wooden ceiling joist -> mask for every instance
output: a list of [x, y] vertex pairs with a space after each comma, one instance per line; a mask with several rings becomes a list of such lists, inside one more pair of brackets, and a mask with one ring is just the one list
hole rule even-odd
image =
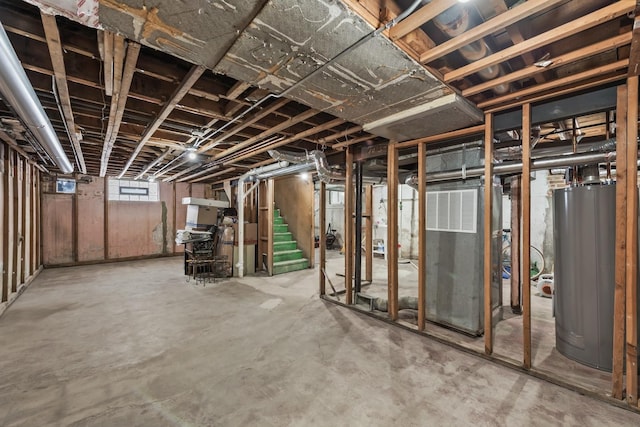
[[493, 98], [478, 104], [478, 108], [487, 108], [506, 103], [515, 99], [522, 100], [528, 96], [541, 93], [545, 91], [550, 90], [595, 77], [626, 68], [629, 64], [629, 60], [625, 59], [619, 61], [569, 76], [551, 81], [543, 84], [537, 85], [500, 97]]
[[104, 57], [103, 61], [104, 73], [104, 81], [105, 93], [108, 97], [113, 95], [114, 66], [114, 34], [109, 31], [98, 32], [98, 37], [102, 36], [104, 49]]
[[125, 40], [117, 34], [114, 38], [114, 82], [113, 95], [111, 98], [111, 102], [108, 125], [101, 158], [100, 177], [106, 176], [109, 160], [113, 146], [118, 135], [120, 126], [124, 112], [139, 53], [141, 48], [139, 44], [130, 41], [126, 50], [126, 59], [123, 64], [122, 58], [125, 50]]
[[87, 173], [86, 167], [81, 145], [78, 136], [72, 108], [71, 101], [67, 84], [66, 71], [60, 35], [55, 16], [43, 13], [41, 13], [42, 22], [49, 51], [55, 79], [59, 103], [68, 136], [70, 140], [74, 152], [78, 170], [83, 174]]
[[203, 66], [193, 66], [181, 83], [163, 107], [161, 111], [156, 118], [147, 128], [141, 138], [137, 146], [131, 155], [125, 166], [119, 175], [119, 179], [124, 175], [149, 139], [158, 129], [177, 105], [183, 98], [204, 72], [207, 69]]
[[163, 178], [163, 182], [169, 182], [173, 181], [182, 176], [196, 170], [200, 168], [203, 164], [202, 162], [198, 162], [190, 167], [182, 170], [171, 176], [164, 179]]
[[629, 77], [640, 75], [640, 1], [637, 0], [637, 4], [634, 13], [635, 16], [633, 25], [632, 34], [631, 48], [629, 56], [630, 61], [629, 66]]
[[389, 31], [389, 36], [391, 40], [395, 41], [405, 36], [448, 9], [458, 3], [458, 0], [433, 0], [408, 16], [404, 20], [392, 27]]
[[147, 165], [139, 174], [135, 176], [135, 180], [141, 179], [144, 175], [145, 174], [152, 169], [157, 165], [162, 162], [165, 158], [173, 152], [173, 148], [166, 148], [161, 155]]
[[513, 8], [508, 10], [481, 24], [474, 27], [463, 34], [435, 47], [420, 55], [420, 62], [424, 63], [428, 63], [482, 38], [517, 22], [534, 14], [558, 4], [567, 0], [529, 0]]
[[533, 65], [486, 82], [474, 85], [469, 88], [462, 91], [462, 96], [469, 96], [483, 92], [497, 86], [507, 84], [515, 81], [522, 80], [555, 68], [565, 65], [615, 49], [630, 43], [632, 38], [630, 33], [624, 33], [617, 36], [553, 58], [549, 58], [550, 65], [543, 67]]
[[476, 61], [470, 64], [444, 74], [444, 81], [448, 83], [458, 80], [496, 64], [507, 61], [526, 52], [529, 52], [540, 47], [553, 43], [606, 22], [623, 15], [635, 9], [635, 0], [620, 0], [615, 3], [584, 16], [581, 19], [570, 22], [538, 35], [498, 52]]
[[[213, 178], [220, 176], [229, 174], [235, 172], [237, 168], [235, 167], [232, 167], [225, 169], [212, 174], [203, 176], [199, 178], [193, 180], [190, 182], [199, 182]], [[182, 180], [177, 181], [182, 183]]]

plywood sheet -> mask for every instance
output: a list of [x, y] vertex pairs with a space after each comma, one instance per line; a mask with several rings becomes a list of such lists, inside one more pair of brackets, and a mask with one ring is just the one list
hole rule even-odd
[[77, 186], [78, 210], [78, 222], [77, 226], [78, 240], [78, 261], [92, 261], [104, 259], [104, 202], [105, 198], [104, 189], [104, 179], [95, 177], [88, 183], [83, 183], [79, 182]]
[[73, 220], [71, 212], [73, 208], [72, 195], [47, 193], [42, 196], [42, 228], [43, 250], [43, 263], [46, 265], [54, 265], [64, 263], [70, 263], [74, 261], [73, 250]]

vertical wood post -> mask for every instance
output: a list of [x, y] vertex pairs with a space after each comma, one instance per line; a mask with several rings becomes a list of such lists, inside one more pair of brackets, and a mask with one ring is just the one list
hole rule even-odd
[[322, 181], [320, 181], [319, 186], [319, 258], [319, 295], [325, 295], [326, 277], [325, 279], [326, 257], [326, 184]]
[[353, 277], [354, 269], [353, 265], [354, 257], [354, 222], [353, 211], [354, 205], [353, 160], [353, 147], [348, 147], [346, 151], [346, 175], [344, 201], [345, 211], [344, 225], [345, 229], [344, 242], [345, 273], [346, 304], [353, 304]]
[[386, 250], [388, 251], [387, 263], [388, 267], [388, 314], [391, 320], [397, 320], [398, 316], [398, 152], [395, 142], [390, 142], [388, 146], [387, 179], [388, 188], [387, 207], [387, 233], [388, 233]]
[[531, 107], [528, 103], [523, 105], [522, 110], [522, 162], [523, 166], [522, 173], [522, 216], [523, 220], [522, 229], [522, 271], [521, 275], [522, 279], [523, 313], [523, 364], [526, 369], [531, 369], [531, 295], [530, 272], [530, 238], [531, 202], [530, 192], [531, 188], [530, 166], [531, 154]]
[[5, 302], [7, 299], [7, 284], [5, 280], [6, 258], [7, 231], [5, 227], [5, 220], [7, 213], [7, 206], [8, 202], [6, 199], [5, 183], [8, 172], [5, 165], [5, 145], [0, 141], [0, 236], [4, 236], [0, 242], [0, 302]]
[[365, 260], [365, 280], [371, 283], [373, 279], [372, 275], [373, 251], [373, 185], [370, 184], [365, 186], [365, 203], [366, 207], [365, 234], [366, 247]]
[[426, 320], [426, 231], [427, 210], [426, 207], [426, 144], [422, 143], [418, 145], [418, 171], [417, 175], [418, 181], [418, 218], [419, 216], [418, 226], [418, 317], [417, 327], [419, 331], [424, 331]]
[[522, 180], [521, 176], [512, 177], [510, 186], [511, 204], [511, 218], [510, 225], [511, 229], [510, 256], [510, 263], [511, 267], [510, 276], [510, 303], [513, 314], [522, 314], [522, 306], [521, 287], [522, 283], [520, 271], [520, 250], [521, 246], [520, 242], [521, 232], [520, 234], [522, 209], [521, 184]]
[[637, 170], [638, 148], [637, 139], [638, 133], [637, 129], [638, 123], [638, 76], [628, 77], [627, 86], [628, 105], [627, 110], [627, 189], [626, 270], [626, 375], [627, 403], [636, 406], [638, 401], [637, 333], [637, 283], [638, 261], [638, 189]]
[[493, 115], [490, 113], [485, 113], [485, 133], [484, 137], [485, 147], [485, 157], [484, 161], [485, 165], [484, 180], [484, 283], [484, 331], [485, 353], [489, 356], [493, 351], [493, 335], [491, 294], [492, 280], [492, 253], [491, 249], [492, 239], [492, 211], [493, 183]]
[[104, 211], [103, 215], [104, 225], [104, 258], [105, 260], [109, 259], [109, 182], [109, 178], [105, 176], [103, 179], [104, 181], [104, 190], [103, 194], [104, 202]]
[[627, 85], [620, 85], [617, 90], [616, 129], [617, 150], [616, 173], [616, 208], [615, 249], [615, 279], [614, 302], [613, 337], [612, 384], [612, 397], [622, 400], [623, 390], [623, 358], [625, 339], [626, 271], [627, 194], [627, 148]]

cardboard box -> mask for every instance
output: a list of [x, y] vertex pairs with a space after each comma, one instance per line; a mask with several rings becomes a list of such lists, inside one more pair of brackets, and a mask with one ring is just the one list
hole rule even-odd
[[213, 225], [217, 224], [217, 208], [204, 206], [192, 205], [187, 205], [186, 230], [203, 229], [205, 230], [209, 228]]
[[[258, 240], [257, 223], [245, 223], [244, 228], [244, 245], [250, 245], [257, 244]], [[233, 224], [234, 234], [234, 245], [238, 246], [238, 223]]]

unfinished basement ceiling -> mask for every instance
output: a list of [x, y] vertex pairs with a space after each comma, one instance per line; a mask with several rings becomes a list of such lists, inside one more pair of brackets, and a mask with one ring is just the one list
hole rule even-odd
[[[273, 162], [266, 151], [275, 147], [293, 151], [323, 149], [333, 163], [342, 164], [342, 148], [351, 145], [375, 145], [436, 135], [482, 123], [484, 113], [518, 109], [522, 104], [620, 83], [631, 69], [637, 70], [639, 49], [632, 44], [635, 0], [474, 0], [462, 5], [456, 0], [423, 1], [408, 19], [372, 37], [372, 32], [409, 7], [411, 0], [271, 0], [205, 1], [143, 0], [36, 0], [20, 1], [0, 0], [0, 20], [69, 158], [74, 162], [76, 173], [196, 182], [218, 182], [238, 176], [248, 169]], [[0, 138], [14, 140], [25, 152], [36, 157], [28, 134], [10, 109], [1, 107]], [[487, 46], [484, 56], [470, 57], [468, 46]], [[562, 132], [568, 123], [550, 123]], [[490, 77], [482, 67], [500, 70]], [[197, 152], [196, 160], [188, 158], [191, 151]]]

